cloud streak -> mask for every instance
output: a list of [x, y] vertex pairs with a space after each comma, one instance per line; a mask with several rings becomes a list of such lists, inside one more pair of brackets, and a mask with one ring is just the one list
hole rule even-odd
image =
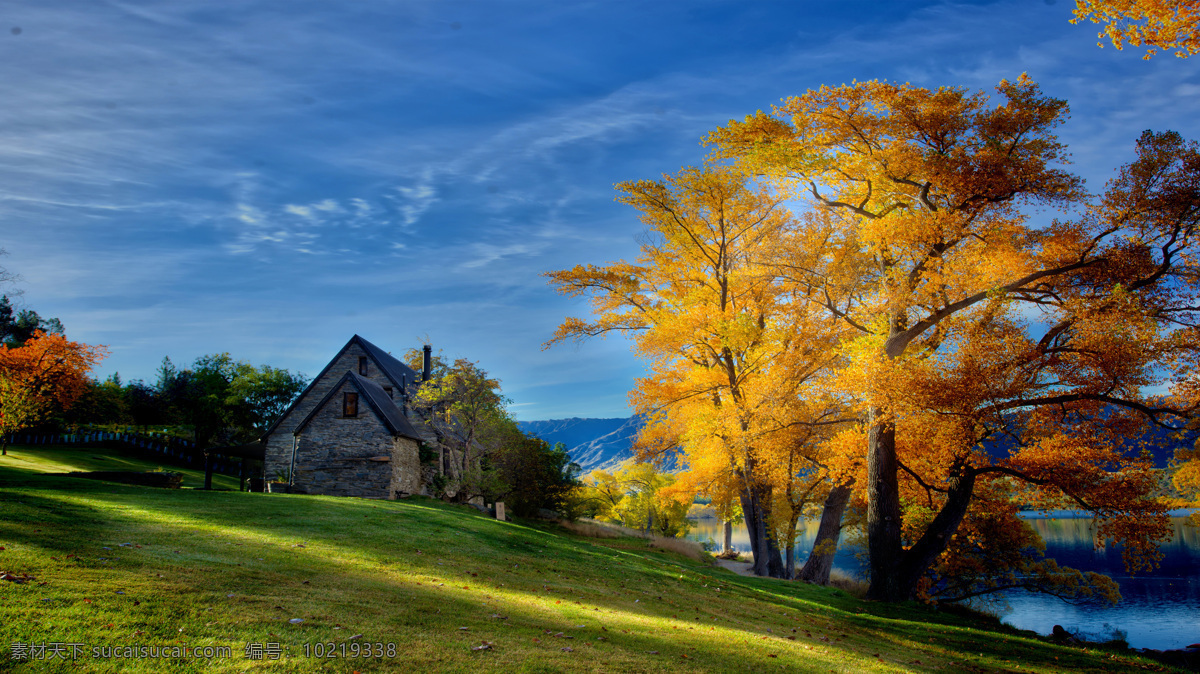
[[4, 266], [25, 276], [26, 301], [44, 315], [61, 317], [73, 337], [114, 346], [106, 370], [147, 377], [164, 354], [182, 361], [213, 351], [312, 372], [355, 331], [398, 351], [428, 333], [451, 352], [478, 360], [506, 382], [525, 415], [621, 416], [625, 390], [642, 369], [621, 340], [543, 351], [537, 349], [563, 315], [586, 312], [584, 304], [554, 295], [540, 272], [636, 256], [637, 215], [614, 201], [613, 183], [656, 176], [704, 160], [699, 140], [708, 129], [819, 85], [874, 78], [984, 88], [1027, 71], [1052, 95], [1069, 99], [1075, 117], [1060, 130], [1094, 190], [1130, 155], [1142, 128], [1173, 128], [1196, 138], [1200, 75], [1180, 59], [1143, 60], [1094, 46], [1093, 31], [1066, 24], [1069, 8], [1022, 1], [810, 4], [695, 3], [346, 3], [204, 0], [75, 2], [18, 0], [6, 9], [21, 35], [0, 34], [0, 76], [7, 104], [0, 110], [0, 241], [11, 253]]

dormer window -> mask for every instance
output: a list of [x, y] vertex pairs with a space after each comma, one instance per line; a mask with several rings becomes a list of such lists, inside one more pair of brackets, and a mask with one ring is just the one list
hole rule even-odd
[[358, 362], [358, 371], [360, 375], [366, 376], [368, 373], [368, 358], [364, 356], [360, 356]]
[[345, 392], [343, 395], [343, 417], [356, 417], [358, 410], [358, 394], [354, 392]]

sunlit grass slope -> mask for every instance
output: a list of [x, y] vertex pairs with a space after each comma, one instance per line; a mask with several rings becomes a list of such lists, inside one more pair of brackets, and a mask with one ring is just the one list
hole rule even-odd
[[[896, 606], [863, 603], [836, 590], [741, 576], [650, 547], [641, 539], [579, 539], [545, 523], [497, 522], [472, 510], [423, 499], [388, 502], [344, 498], [154, 489], [54, 476], [30, 471], [27, 458], [0, 461], [0, 571], [36, 578], [23, 583], [0, 580], [0, 670], [33, 671], [297, 671], [705, 672], [786, 671], [1097, 671], [1160, 666], [1105, 651], [1055, 645], [981, 619], [968, 619], [914, 605]], [[231, 657], [172, 661], [92, 658], [92, 647], [153, 646], [227, 646]], [[80, 660], [21, 664], [11, 659], [12, 643], [82, 644]], [[280, 644], [280, 660], [246, 658], [247, 643]], [[350, 658], [369, 643], [382, 645], [385, 658]], [[306, 657], [332, 650], [337, 657]]]
[[[15, 469], [0, 475], [0, 487], [10, 486], [26, 477], [16, 470], [31, 473], [58, 473], [104, 471], [128, 471], [141, 472], [160, 469], [184, 474], [183, 488], [202, 488], [204, 481], [204, 469], [183, 468], [174, 464], [152, 458], [143, 458], [133, 451], [115, 450], [99, 446], [80, 448], [57, 446], [17, 446], [8, 447], [8, 455], [0, 457], [0, 470]], [[240, 484], [237, 477], [213, 473], [213, 489], [238, 489]]]

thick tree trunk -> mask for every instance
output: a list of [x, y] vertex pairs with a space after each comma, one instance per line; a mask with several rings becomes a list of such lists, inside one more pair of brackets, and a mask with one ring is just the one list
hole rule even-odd
[[868, 409], [868, 439], [867, 462], [868, 475], [867, 494], [868, 499], [867, 522], [870, 580], [867, 599], [887, 601], [902, 601], [909, 598], [900, 577], [899, 569], [903, 553], [900, 502], [898, 488], [898, 463], [895, 446], [895, 425], [890, 421], [881, 421], [884, 411], [876, 406]]
[[821, 519], [811, 553], [798, 575], [796, 579], [822, 585], [828, 585], [834, 559], [839, 543], [842, 519], [851, 495], [853, 481], [836, 486], [831, 490], [825, 501]]
[[898, 571], [899, 583], [904, 593], [904, 599], [913, 599], [918, 582], [945, 549], [965, 516], [973, 494], [975, 473], [964, 468], [962, 473], [950, 481], [946, 502], [917, 542], [905, 552]]
[[724, 522], [724, 536], [722, 552], [726, 555], [732, 551], [732, 534], [733, 522], [728, 520]]
[[212, 479], [214, 467], [213, 464], [213, 458], [211, 454], [207, 452], [204, 452], [204, 466], [205, 472], [204, 489], [208, 490], [212, 490]]
[[872, 426], [868, 438], [868, 477], [869, 481], [868, 528], [871, 579], [867, 599], [886, 601], [901, 601], [913, 599], [920, 579], [945, 549], [965, 516], [971, 500], [976, 476], [970, 468], [960, 467], [959, 475], [950, 481], [946, 502], [918, 540], [908, 551], [903, 549], [900, 527], [900, 511], [897, 484], [898, 463], [895, 451], [895, 426], [878, 423]]
[[754, 565], [752, 569], [756, 576], [784, 577], [784, 568], [778, 548], [769, 532], [766, 503], [770, 503], [768, 490], [749, 481], [750, 476], [746, 475], [747, 480], [741, 496], [744, 517], [750, 538], [751, 549], [754, 557]]
[[790, 528], [788, 538], [788, 546], [785, 552], [785, 578], [791, 579], [795, 577], [795, 523]]

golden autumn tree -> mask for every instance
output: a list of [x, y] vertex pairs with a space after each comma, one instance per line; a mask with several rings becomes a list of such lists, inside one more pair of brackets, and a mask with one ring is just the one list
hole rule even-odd
[[[1179, 494], [1181, 498], [1180, 506], [1194, 508], [1200, 508], [1200, 446], [1178, 450], [1172, 466], [1172, 485]], [[1200, 510], [1189, 514], [1190, 521], [1200, 527]]]
[[88, 384], [87, 374], [108, 353], [105, 348], [67, 340], [62, 334], [48, 334], [38, 330], [24, 345], [16, 347], [0, 345], [0, 455], [7, 455], [7, 442], [12, 433], [42, 421], [51, 410], [68, 408], [84, 391]]
[[[860, 399], [867, 429], [866, 460], [867, 526], [872, 599], [903, 600], [920, 595], [939, 559], [944, 562], [976, 496], [1001, 478], [1020, 485], [1020, 498], [1039, 506], [1073, 504], [1097, 515], [1101, 535], [1120, 539], [1132, 569], [1151, 562], [1167, 527], [1147, 467], [1118, 442], [1141, 423], [1168, 423], [1198, 407], [1192, 388], [1197, 342], [1195, 232], [1200, 205], [1200, 154], [1176, 134], [1144, 134], [1138, 143], [1138, 160], [1123, 169], [1101, 198], [1088, 200], [1078, 179], [1062, 169], [1066, 151], [1052, 132], [1068, 113], [1066, 103], [1045, 96], [1024, 76], [997, 86], [997, 101], [982, 92], [873, 82], [822, 88], [717, 130], [709, 137], [719, 156], [735, 158], [746, 170], [762, 172], [812, 206], [809, 241], [820, 241], [826, 253], [820, 265], [789, 265], [791, 282], [806, 288], [806, 297], [858, 333], [842, 343], [842, 386]], [[1078, 219], [1037, 225], [1028, 220], [1027, 206], [1086, 209]], [[905, 490], [925, 493], [929, 508], [919, 521], [902, 507]], [[1162, 384], [1178, 385], [1172, 406], [1141, 393]], [[1013, 439], [1008, 456], [995, 457], [983, 448], [1004, 438]]]
[[834, 423], [835, 419], [796, 417], [802, 410], [794, 404], [806, 379], [772, 376], [783, 372], [820, 371], [827, 354], [810, 343], [793, 338], [799, 329], [787, 296], [761, 261], [778, 245], [791, 217], [779, 199], [744, 175], [723, 166], [705, 170], [690, 168], [658, 181], [622, 183], [620, 201], [638, 208], [649, 231], [637, 262], [581, 267], [547, 274], [560, 291], [571, 296], [590, 295], [596, 319], [567, 318], [549, 343], [619, 332], [631, 335], [637, 353], [651, 362], [651, 375], [638, 381], [630, 401], [646, 422], [637, 444], [644, 460], [680, 448], [685, 484], [712, 486], [714, 498], [726, 498], [729, 489], [736, 489], [750, 537], [757, 575], [784, 576], [778, 541], [772, 531], [772, 507], [779, 482], [766, 452], [780, 430], [792, 425]]
[[1193, 0], [1077, 0], [1072, 24], [1085, 20], [1104, 25], [1104, 29], [1097, 36], [1102, 39], [1108, 38], [1117, 50], [1122, 50], [1125, 44], [1148, 49], [1143, 59], [1151, 59], [1159, 49], [1167, 51], [1174, 50], [1175, 57], [1186, 58], [1200, 51], [1200, 6]]

